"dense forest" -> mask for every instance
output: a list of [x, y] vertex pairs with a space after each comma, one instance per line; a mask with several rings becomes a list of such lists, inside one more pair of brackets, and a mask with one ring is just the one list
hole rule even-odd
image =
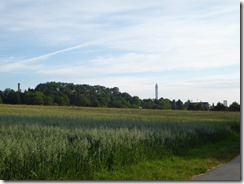
[[143, 100], [136, 96], [132, 96], [125, 92], [120, 92], [118, 87], [108, 88], [98, 85], [92, 86], [85, 84], [78, 84], [58, 82], [48, 82], [37, 85], [35, 89], [28, 89], [23, 92], [19, 91], [15, 91], [8, 88], [3, 91], [0, 91], [0, 103], [9, 104], [17, 104], [40, 105], [65, 106], [99, 107], [126, 108], [132, 108], [155, 109], [163, 109], [167, 110], [171, 109], [176, 110], [200, 110], [229, 111], [240, 111], [240, 106], [237, 102], [233, 102], [229, 107], [223, 106], [225, 105], [219, 102], [215, 107], [213, 103], [212, 106], [206, 105], [206, 103], [192, 103], [188, 100], [187, 102], [183, 103], [180, 99], [176, 101], [165, 98], [155, 99], [143, 99]]

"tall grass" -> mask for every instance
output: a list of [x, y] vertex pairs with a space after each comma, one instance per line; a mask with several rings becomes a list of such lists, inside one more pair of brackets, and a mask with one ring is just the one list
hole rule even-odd
[[[134, 111], [126, 110], [122, 111], [107, 109], [63, 108], [28, 108], [24, 106], [1, 106], [0, 119], [0, 178], [6, 180], [31, 180], [36, 179], [40, 180], [45, 179], [51, 180], [56, 179], [58, 180], [93, 179], [95, 172], [104, 171], [111, 171], [122, 168], [126, 166], [145, 161], [164, 159], [168, 155], [179, 154], [183, 151], [223, 139], [229, 136], [232, 132], [234, 127], [238, 127], [239, 123], [236, 119], [236, 115], [231, 115], [222, 122], [218, 122], [218, 118], [207, 121], [181, 121], [188, 118], [171, 111], [166, 113], [157, 111], [145, 111], [149, 114], [141, 114], [140, 110]], [[171, 114], [171, 117], [180, 121], [165, 122], [167, 113]], [[148, 117], [153, 117], [149, 121]]]

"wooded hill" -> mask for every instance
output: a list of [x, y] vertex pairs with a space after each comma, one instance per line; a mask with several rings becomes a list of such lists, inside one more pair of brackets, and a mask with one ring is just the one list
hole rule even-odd
[[[58, 82], [48, 82], [37, 85], [35, 89], [29, 89], [22, 92], [16, 91], [8, 88], [3, 91], [0, 91], [0, 103], [11, 104], [45, 105], [73, 106], [94, 107], [102, 107], [125, 108], [133, 108], [156, 109], [166, 109], [181, 110], [185, 109], [192, 110], [208, 110], [204, 106], [200, 104], [194, 105], [189, 101], [184, 103], [179, 99], [178, 101], [161, 98], [157, 100], [155, 99], [145, 99], [141, 100], [138, 96], [132, 96], [125, 92], [120, 92], [118, 87], [109, 88], [102, 86], [96, 85], [92, 86], [85, 84], [78, 84]], [[228, 110], [219, 102], [213, 109], [219, 105], [221, 108], [218, 110]], [[238, 110], [238, 105], [239, 104], [234, 104], [236, 110], [236, 105]]]

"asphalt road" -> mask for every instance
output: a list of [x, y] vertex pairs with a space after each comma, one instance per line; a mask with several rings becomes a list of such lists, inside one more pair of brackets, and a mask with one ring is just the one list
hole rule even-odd
[[232, 160], [211, 170], [210, 170], [205, 174], [200, 175], [193, 177], [192, 181], [193, 180], [204, 181], [240, 181], [241, 179], [241, 161], [240, 154], [239, 156]]

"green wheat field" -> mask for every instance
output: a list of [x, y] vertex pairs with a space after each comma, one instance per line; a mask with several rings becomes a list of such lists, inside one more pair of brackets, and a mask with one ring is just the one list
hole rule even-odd
[[67, 107], [31, 106], [22, 105], [0, 105], [0, 179], [5, 180], [189, 180], [195, 175], [206, 172], [210, 168], [227, 161], [240, 154], [240, 112], [187, 111], [159, 110], [129, 109], [95, 108]]

